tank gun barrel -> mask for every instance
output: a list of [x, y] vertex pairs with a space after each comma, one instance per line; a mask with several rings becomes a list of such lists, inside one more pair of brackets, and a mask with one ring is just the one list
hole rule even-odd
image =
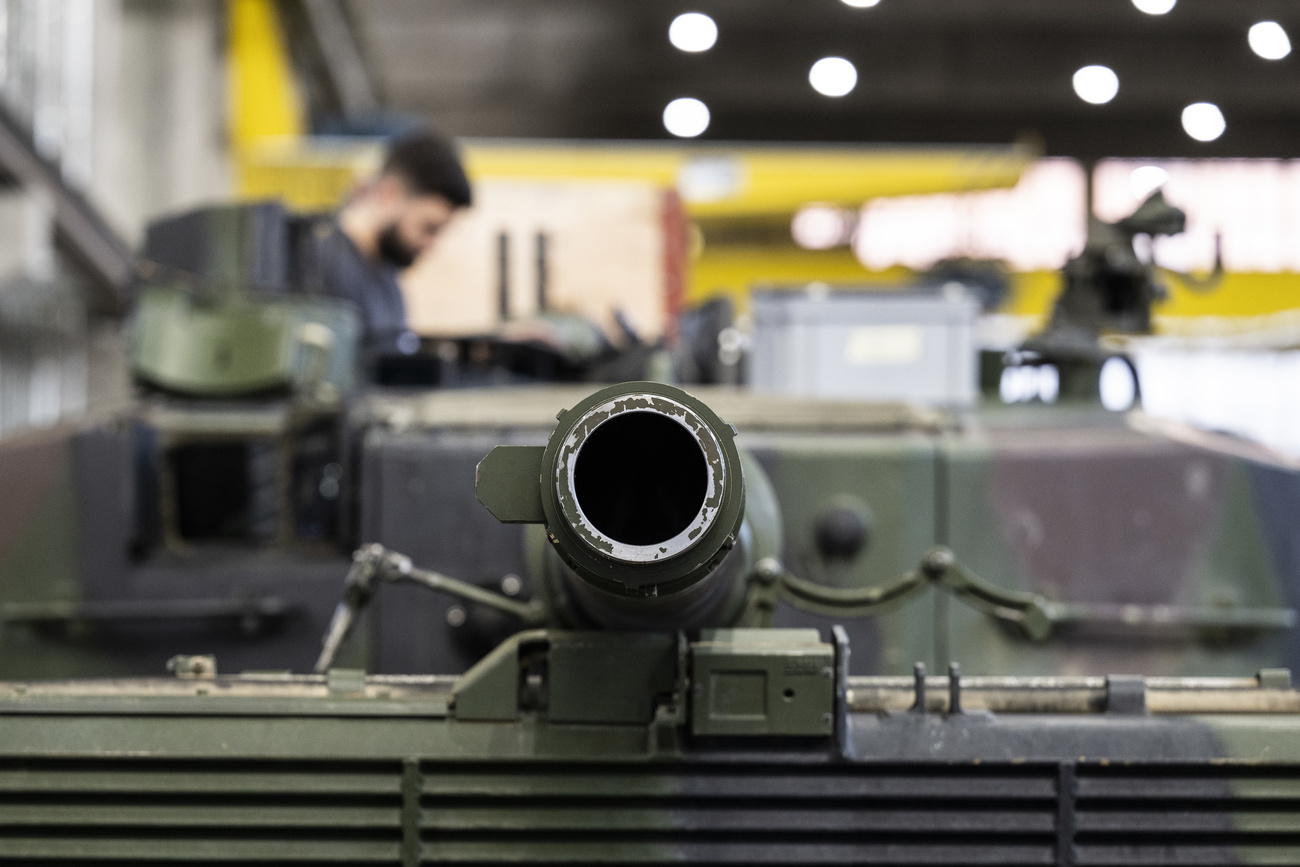
[[748, 578], [760, 558], [778, 554], [779, 522], [772, 492], [759, 467], [737, 449], [734, 429], [686, 391], [657, 383], [638, 382], [604, 388], [558, 416], [558, 424], [546, 447], [498, 446], [478, 465], [477, 497], [500, 521], [538, 523], [545, 527], [546, 580], [564, 611], [562, 618], [574, 625], [637, 629], [732, 625], [744, 617]]

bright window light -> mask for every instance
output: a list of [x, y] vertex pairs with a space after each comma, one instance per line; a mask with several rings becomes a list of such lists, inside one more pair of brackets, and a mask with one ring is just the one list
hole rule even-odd
[[856, 8], [867, 8], [876, 6], [881, 0], [842, 0], [842, 2], [849, 6]]
[[[1155, 260], [1161, 267], [1184, 272], [1210, 272], [1214, 267], [1217, 237], [1223, 266], [1228, 272], [1283, 273], [1300, 274], [1300, 220], [1295, 220], [1296, 206], [1300, 201], [1300, 160], [1262, 159], [1202, 159], [1188, 160], [1101, 160], [1094, 173], [1095, 215], [1108, 223], [1129, 216], [1140, 201], [1133, 187], [1133, 171], [1154, 164], [1168, 171], [1169, 179], [1163, 187], [1165, 197], [1187, 214], [1186, 231], [1178, 236], [1157, 238], [1152, 246]], [[1297, 409], [1296, 436], [1300, 443], [1300, 401], [1290, 395], [1300, 395], [1300, 379], [1287, 398]]]
[[710, 121], [710, 113], [708, 108], [701, 100], [685, 97], [673, 100], [666, 107], [663, 113], [663, 123], [668, 132], [678, 137], [689, 138], [699, 136], [708, 128]]
[[711, 48], [717, 42], [718, 28], [713, 19], [704, 13], [690, 12], [676, 16], [669, 28], [669, 38], [672, 45], [685, 52], [702, 52]]
[[1090, 65], [1081, 68], [1074, 73], [1073, 84], [1076, 94], [1083, 100], [1092, 104], [1105, 104], [1115, 98], [1119, 88], [1119, 79], [1113, 70], [1103, 65]]
[[817, 250], [831, 249], [848, 241], [852, 231], [852, 221], [845, 211], [831, 205], [818, 204], [806, 206], [798, 211], [792, 220], [791, 229], [792, 237], [796, 244], [804, 249]]
[[1130, 186], [1134, 199], [1141, 201], [1145, 200], [1151, 193], [1165, 185], [1169, 179], [1168, 171], [1158, 166], [1153, 165], [1139, 166], [1131, 172], [1129, 180]]
[[1101, 403], [1106, 410], [1117, 412], [1127, 410], [1132, 407], [1137, 397], [1137, 385], [1132, 370], [1127, 362], [1117, 357], [1111, 357], [1103, 363], [1099, 377], [1099, 390]]
[[1003, 403], [1017, 403], [1029, 399], [1025, 381], [1022, 373], [1023, 367], [1005, 367], [1001, 373], [999, 387], [1000, 396]]
[[1256, 54], [1262, 58], [1270, 60], [1277, 60], [1287, 57], [1291, 51], [1291, 45], [1288, 35], [1281, 25], [1273, 21], [1263, 21], [1253, 25], [1248, 31], [1248, 41], [1251, 48]]
[[1058, 368], [1053, 365], [1040, 365], [1038, 369], [1037, 392], [1039, 399], [1045, 403], [1055, 403], [1059, 396], [1060, 380]]
[[[1045, 159], [1028, 166], [1014, 189], [872, 198], [861, 210], [854, 235], [854, 251], [859, 261], [872, 270], [883, 270], [900, 265], [919, 270], [929, 268], [942, 259], [957, 257], [1003, 260], [1016, 271], [1057, 270], [1083, 249], [1086, 239], [1086, 174], [1077, 162], [1067, 159]], [[1124, 216], [1134, 209], [1129, 201]]]
[[1226, 122], [1221, 111], [1214, 103], [1201, 102], [1186, 106], [1182, 113], [1182, 125], [1187, 134], [1198, 141], [1209, 142], [1218, 139], [1226, 129]]
[[826, 57], [816, 62], [810, 69], [809, 80], [814, 89], [820, 94], [831, 97], [844, 96], [853, 90], [857, 81], [857, 73], [853, 64], [844, 58], [836, 57]]
[[1059, 370], [1053, 365], [1019, 365], [1004, 368], [1001, 374], [999, 386], [1000, 396], [1003, 403], [1019, 403], [1037, 400], [1047, 403], [1055, 403], [1059, 396]]
[[1177, 0], [1132, 0], [1134, 6], [1140, 11], [1150, 15], [1162, 15], [1167, 13], [1175, 7]]

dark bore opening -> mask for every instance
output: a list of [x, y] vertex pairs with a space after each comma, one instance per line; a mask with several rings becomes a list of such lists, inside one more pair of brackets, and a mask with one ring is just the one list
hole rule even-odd
[[615, 417], [597, 427], [581, 448], [575, 464], [574, 482], [576, 498], [585, 515], [600, 532], [617, 541], [629, 545], [653, 545], [668, 541], [688, 527], [699, 512], [707, 493], [708, 471], [702, 448], [690, 432], [674, 420], [654, 412], [630, 412]]

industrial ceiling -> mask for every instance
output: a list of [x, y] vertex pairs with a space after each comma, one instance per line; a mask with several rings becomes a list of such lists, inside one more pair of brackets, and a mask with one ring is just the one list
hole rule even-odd
[[[1256, 21], [1273, 20], [1300, 34], [1300, 5], [1288, 0], [1179, 0], [1167, 15], [1145, 15], [1129, 0], [883, 0], [869, 8], [854, 8], [839, 0], [399, 0], [366, 0], [350, 6], [386, 107], [431, 120], [457, 136], [671, 139], [662, 122], [663, 107], [676, 97], [693, 96], [708, 104], [712, 120], [700, 140], [895, 143], [1037, 143], [1045, 153], [1091, 160], [1106, 156], [1300, 156], [1300, 61], [1293, 55], [1273, 62], [1257, 56], [1247, 44], [1247, 31]], [[704, 12], [716, 21], [719, 35], [713, 48], [696, 54], [679, 51], [668, 42], [669, 23], [684, 11]], [[824, 56], [842, 56], [857, 66], [858, 86], [841, 98], [822, 97], [808, 83], [810, 65]], [[1093, 63], [1113, 68], [1121, 83], [1114, 101], [1098, 106], [1080, 100], [1071, 83], [1075, 70]], [[1179, 121], [1183, 106], [1202, 100], [1217, 103], [1227, 121], [1226, 132], [1213, 143], [1190, 139]]]

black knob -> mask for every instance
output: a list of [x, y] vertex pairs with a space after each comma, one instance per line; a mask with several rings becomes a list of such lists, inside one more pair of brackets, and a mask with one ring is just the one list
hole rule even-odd
[[822, 557], [828, 560], [848, 560], [857, 555], [868, 544], [870, 532], [870, 517], [865, 505], [846, 502], [838, 502], [824, 509], [817, 517], [814, 527], [815, 542]]

